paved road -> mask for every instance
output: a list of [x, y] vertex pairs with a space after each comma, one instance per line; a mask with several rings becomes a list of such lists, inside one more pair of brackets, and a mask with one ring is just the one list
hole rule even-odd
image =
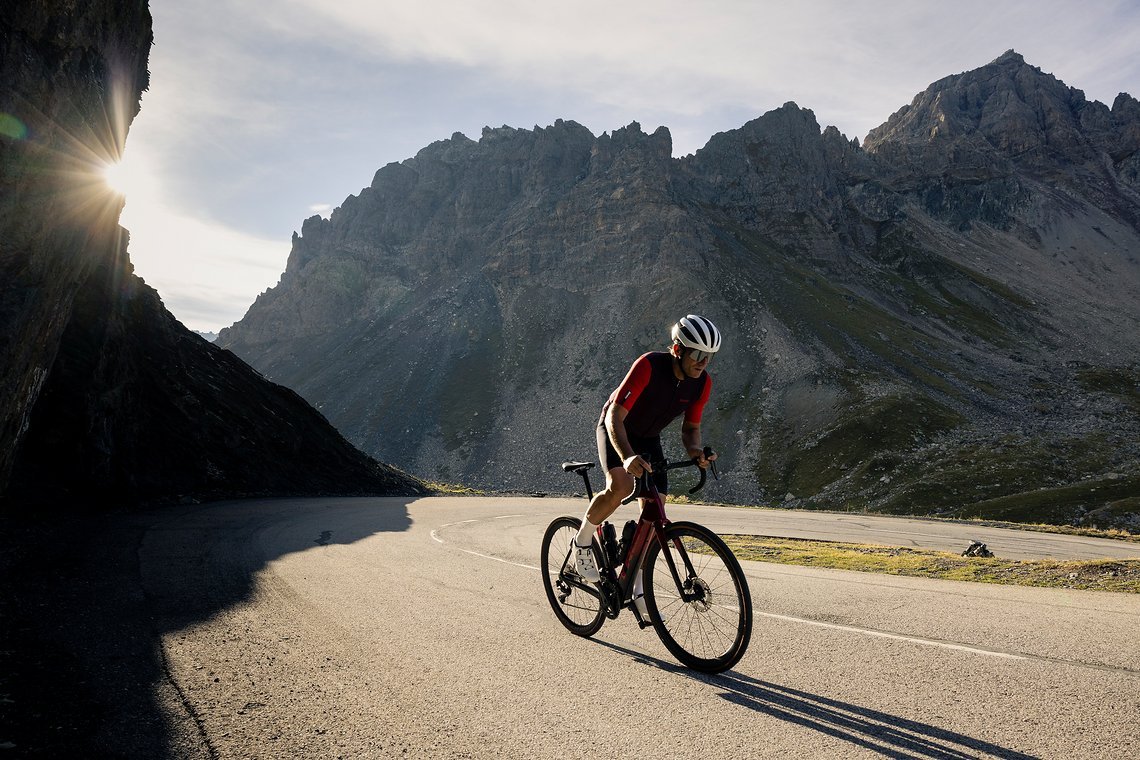
[[[225, 757], [437, 757], [580, 758], [604, 756], [686, 757], [1131, 758], [1140, 742], [1140, 596], [1004, 587], [745, 563], [757, 616], [751, 648], [735, 670], [720, 677], [699, 676], [677, 666], [651, 631], [641, 631], [626, 614], [587, 641], [562, 629], [547, 606], [537, 569], [540, 534], [555, 515], [580, 512], [583, 502], [557, 499], [434, 498], [285, 500], [207, 505], [150, 516], [138, 552], [143, 589], [153, 607], [168, 681], [157, 693], [180, 754]], [[1105, 556], [1121, 544], [894, 519], [700, 507], [671, 507], [670, 517], [698, 520], [719, 531], [818, 536], [956, 549], [975, 536], [1005, 556]]]

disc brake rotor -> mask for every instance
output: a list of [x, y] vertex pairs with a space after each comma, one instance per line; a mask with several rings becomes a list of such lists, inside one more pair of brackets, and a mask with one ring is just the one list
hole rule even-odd
[[689, 606], [698, 612], [703, 613], [707, 612], [712, 606], [712, 594], [711, 589], [707, 583], [700, 578], [694, 578], [689, 581], [687, 585], [695, 598], [689, 601]]

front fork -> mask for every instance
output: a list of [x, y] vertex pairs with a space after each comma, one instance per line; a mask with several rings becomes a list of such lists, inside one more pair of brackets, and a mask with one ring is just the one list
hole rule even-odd
[[688, 603], [699, 599], [699, 593], [694, 590], [692, 579], [696, 577], [696, 572], [686, 551], [678, 538], [671, 542], [683, 561], [685, 575], [683, 580], [670, 547], [670, 541], [665, 537], [664, 525], [660, 523], [654, 523], [656, 536], [682, 602]]

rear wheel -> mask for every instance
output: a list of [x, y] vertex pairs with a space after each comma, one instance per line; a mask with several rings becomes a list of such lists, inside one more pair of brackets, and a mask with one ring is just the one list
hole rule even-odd
[[570, 556], [571, 543], [577, 535], [582, 523], [576, 518], [565, 516], [554, 520], [547, 529], [542, 541], [540, 562], [543, 582], [547, 597], [556, 616], [563, 625], [574, 634], [586, 637], [593, 635], [603, 624], [605, 617], [605, 608], [599, 590], [577, 574]]
[[721, 672], [734, 666], [745, 653], [751, 636], [752, 618], [750, 594], [745, 577], [736, 558], [720, 538], [707, 529], [694, 523], [676, 522], [665, 527], [665, 536], [680, 582], [678, 587], [661, 546], [654, 541], [647, 554], [645, 568], [645, 597], [650, 618], [656, 631], [668, 650], [684, 665], [702, 672]]

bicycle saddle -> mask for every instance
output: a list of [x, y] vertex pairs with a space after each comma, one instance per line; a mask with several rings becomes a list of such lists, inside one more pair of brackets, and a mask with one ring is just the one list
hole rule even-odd
[[564, 462], [562, 465], [562, 469], [566, 472], [570, 472], [581, 473], [588, 469], [592, 468], [594, 466], [594, 462]]

